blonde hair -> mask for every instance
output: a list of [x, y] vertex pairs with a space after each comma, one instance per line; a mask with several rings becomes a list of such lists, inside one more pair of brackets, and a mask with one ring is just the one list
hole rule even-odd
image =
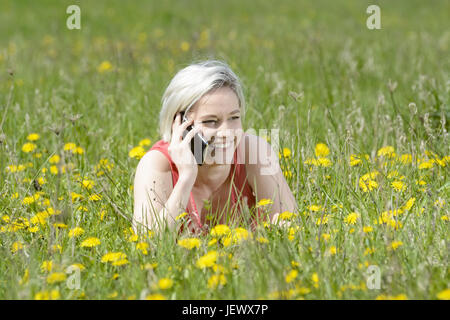
[[160, 127], [160, 133], [164, 141], [170, 142], [171, 138], [171, 131], [174, 117], [178, 112], [183, 111], [187, 112], [201, 97], [213, 90], [221, 87], [226, 86], [233, 90], [238, 97], [242, 118], [245, 113], [245, 102], [241, 83], [239, 79], [227, 64], [221, 61], [215, 60], [209, 60], [192, 64], [179, 71], [173, 78], [164, 92], [162, 99], [162, 106], [159, 117]]

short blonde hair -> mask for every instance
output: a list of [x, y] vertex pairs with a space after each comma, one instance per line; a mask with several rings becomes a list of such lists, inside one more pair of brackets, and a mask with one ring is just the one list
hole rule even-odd
[[159, 117], [160, 127], [160, 133], [164, 141], [170, 142], [171, 138], [171, 131], [174, 117], [178, 112], [183, 111], [187, 112], [201, 97], [213, 90], [221, 87], [226, 86], [233, 90], [238, 97], [242, 118], [245, 113], [245, 102], [241, 83], [239, 79], [227, 64], [221, 61], [215, 60], [209, 60], [192, 64], [179, 71], [173, 78], [164, 92], [162, 99], [162, 106]]

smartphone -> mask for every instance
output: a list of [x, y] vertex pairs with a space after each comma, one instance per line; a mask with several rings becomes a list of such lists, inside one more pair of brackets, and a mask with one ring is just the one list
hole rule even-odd
[[[191, 142], [191, 150], [198, 165], [203, 165], [209, 143], [208, 142], [200, 133], [196, 133], [192, 139]], [[193, 125], [189, 125], [183, 134], [183, 138], [187, 135], [189, 131], [193, 129]], [[182, 120], [182, 122], [184, 122], [188, 120], [185, 116], [185, 115], [184, 111], [180, 112]]]

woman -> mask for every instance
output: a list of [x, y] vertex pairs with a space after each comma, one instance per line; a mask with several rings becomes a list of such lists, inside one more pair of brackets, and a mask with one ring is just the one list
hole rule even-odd
[[[255, 135], [243, 133], [241, 120], [245, 111], [245, 103], [239, 79], [225, 63], [218, 61], [207, 61], [191, 65], [179, 71], [171, 81], [162, 98], [162, 108], [160, 114], [160, 131], [162, 137], [139, 162], [135, 176], [134, 189], [134, 227], [144, 226], [156, 231], [166, 227], [173, 229], [179, 223], [180, 214], [187, 212], [184, 218], [189, 229], [194, 232], [207, 232], [209, 227], [219, 223], [230, 224], [251, 220], [253, 228], [259, 219], [274, 221], [280, 212], [296, 210], [296, 202], [279, 166], [278, 155], [265, 140]], [[274, 203], [264, 208], [269, 217], [263, 216], [263, 210], [252, 216], [248, 208], [252, 208], [260, 199], [271, 199]], [[196, 142], [196, 149], [192, 152], [191, 141], [195, 135], [201, 135], [209, 144], [204, 153], [200, 145]]]

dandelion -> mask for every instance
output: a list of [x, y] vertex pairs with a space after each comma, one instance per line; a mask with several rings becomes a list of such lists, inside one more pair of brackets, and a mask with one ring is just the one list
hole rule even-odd
[[142, 147], [146, 146], [150, 146], [151, 144], [151, 140], [147, 138], [144, 138], [146, 139], [142, 139], [139, 143], [139, 146], [143, 146]]
[[423, 162], [419, 165], [418, 169], [422, 170], [425, 169], [429, 169], [433, 167], [433, 162], [431, 161], [425, 161], [427, 162]]
[[102, 256], [101, 261], [102, 262], [104, 263], [109, 262], [115, 262], [127, 258], [126, 254], [125, 254], [121, 252], [111, 252]]
[[76, 227], [72, 229], [71, 229], [68, 234], [70, 238], [75, 237], [77, 237], [83, 234], [84, 234], [84, 229], [83, 229], [80, 227]]
[[187, 249], [190, 250], [194, 248], [199, 248], [200, 244], [201, 244], [201, 240], [197, 238], [184, 238], [186, 239], [182, 239], [178, 240], [177, 244], [182, 247]]
[[292, 153], [290, 149], [285, 147], [284, 149], [283, 147], [283, 157], [289, 159], [291, 158], [291, 155]]
[[349, 214], [348, 214], [344, 221], [345, 221], [346, 224], [354, 225], [359, 217], [360, 216], [359, 213], [353, 212]]
[[263, 237], [259, 237], [255, 239], [257, 240], [255, 241], [257, 241], [264, 244], [267, 243], [269, 243], [269, 240], [267, 238]]
[[89, 200], [92, 201], [98, 201], [102, 199], [102, 196], [98, 194], [93, 194], [89, 196]]
[[311, 279], [313, 283], [313, 286], [316, 288], [318, 288], [319, 284], [319, 278], [317, 273], [315, 271], [312, 275]]
[[21, 242], [17, 242], [17, 241], [12, 244], [11, 251], [12, 253], [16, 253], [17, 251], [22, 250], [24, 246], [23, 245]]
[[394, 148], [391, 146], [386, 146], [381, 148], [380, 148], [377, 153], [377, 156], [380, 157], [386, 157], [390, 158], [394, 156], [395, 156]]
[[40, 137], [40, 135], [36, 133], [32, 133], [27, 136], [27, 140], [31, 141], [34, 142], [32, 141], [37, 141]]
[[180, 49], [184, 52], [185, 52], [189, 51], [190, 47], [190, 44], [188, 42], [184, 41], [183, 41], [180, 46]]
[[360, 188], [365, 192], [371, 191], [377, 188], [378, 187], [378, 183], [376, 181], [372, 180], [368, 179], [370, 180], [365, 181], [361, 179], [360, 178], [359, 184]]
[[213, 274], [208, 280], [208, 288], [213, 289], [217, 288], [220, 284], [220, 286], [224, 286], [225, 285], [227, 281], [225, 275], [221, 274]]
[[112, 68], [112, 64], [108, 61], [104, 61], [97, 67], [97, 71], [100, 73], [103, 73], [109, 71], [111, 71], [113, 67]]
[[76, 148], [76, 144], [71, 142], [67, 143], [66, 143], [63, 148], [64, 151], [71, 151], [73, 152]]
[[203, 269], [208, 267], [212, 267], [215, 264], [218, 257], [218, 255], [217, 251], [209, 251], [209, 252], [201, 257], [197, 260], [196, 265], [198, 268]]
[[161, 278], [158, 282], [158, 287], [162, 290], [170, 289], [173, 285], [173, 280], [172, 280], [168, 278]]
[[442, 291], [437, 294], [437, 298], [440, 300], [450, 300], [450, 289], [446, 288], [448, 289], [446, 289]]
[[56, 272], [49, 274], [49, 276], [47, 278], [47, 283], [51, 284], [64, 281], [66, 280], [66, 274], [61, 272]]
[[54, 289], [49, 292], [47, 291], [40, 291], [35, 294], [34, 299], [35, 300], [56, 300], [60, 298], [60, 294], [58, 289]]
[[83, 179], [81, 183], [83, 187], [87, 189], [87, 190], [91, 190], [95, 184], [95, 182], [91, 180], [85, 179]]
[[166, 298], [161, 294], [151, 294], [145, 297], [146, 300], [165, 300]]
[[136, 249], [141, 251], [143, 253], [141, 254], [147, 255], [148, 253], [147, 248], [148, 250], [149, 244], [145, 242], [141, 242], [136, 244]]
[[406, 190], [406, 186], [404, 182], [398, 180], [391, 182], [391, 186], [394, 190], [398, 191], [402, 191]]
[[298, 273], [298, 271], [294, 269], [292, 269], [285, 277], [285, 281], [286, 283], [290, 283], [297, 277]]
[[362, 163], [362, 160], [360, 159], [355, 155], [350, 155], [350, 166], [356, 166]]
[[144, 156], [146, 152], [144, 148], [142, 146], [138, 146], [133, 148], [129, 151], [129, 157], [131, 158], [135, 158], [139, 160], [140, 159]]
[[42, 273], [43, 272], [51, 272], [53, 267], [53, 262], [50, 260], [45, 260], [47, 261], [43, 261], [40, 267]]
[[95, 237], [89, 237], [80, 244], [80, 247], [94, 247], [100, 245], [101, 243], [100, 239], [99, 239]]
[[34, 143], [28, 142], [30, 143], [25, 143], [22, 147], [22, 151], [26, 153], [28, 153], [33, 152], [36, 148], [37, 147]]
[[330, 151], [326, 144], [322, 143], [317, 143], [315, 147], [315, 153], [316, 157], [325, 157], [329, 155]]
[[331, 255], [335, 255], [337, 252], [337, 248], [335, 246], [331, 246], [329, 249], [330, 256]]
[[256, 207], [261, 207], [271, 204], [273, 204], [273, 201], [270, 199], [261, 199], [256, 205]]
[[292, 212], [286, 211], [282, 213], [281, 213], [278, 218], [282, 220], [291, 220], [294, 216], [294, 214]]
[[184, 212], [180, 214], [174, 219], [177, 221], [183, 218], [189, 214], [186, 212]]
[[403, 242], [401, 241], [393, 241], [390, 246], [394, 251], [398, 249], [397, 248], [403, 245]]
[[369, 226], [364, 226], [363, 228], [363, 232], [366, 233], [372, 232], [373, 231], [373, 227]]
[[214, 237], [218, 237], [229, 234], [231, 232], [230, 228], [226, 225], [222, 224], [219, 224], [212, 228], [211, 232], [209, 233]]

